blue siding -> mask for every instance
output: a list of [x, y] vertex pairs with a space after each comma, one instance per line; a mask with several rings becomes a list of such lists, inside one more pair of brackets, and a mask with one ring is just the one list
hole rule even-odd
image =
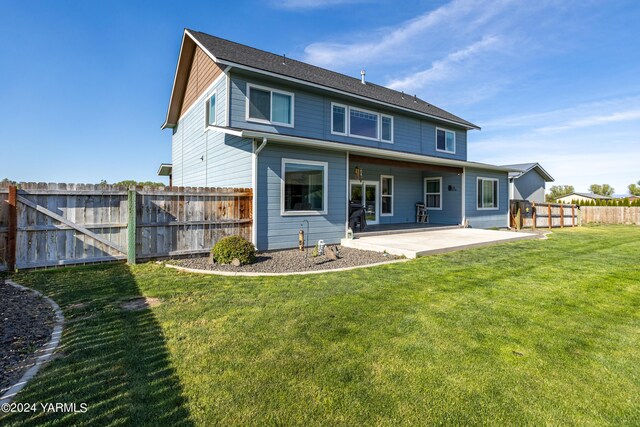
[[205, 101], [216, 90], [216, 114], [217, 124], [225, 125], [227, 107], [227, 93], [226, 79], [224, 75], [213, 88], [206, 92], [179, 121], [174, 131], [172, 145], [173, 183], [177, 186], [251, 187], [252, 163], [251, 159], [252, 147], [251, 140], [234, 137], [213, 130], [205, 131]]
[[534, 169], [513, 180], [514, 186], [513, 199], [519, 199], [528, 200], [532, 202], [541, 203], [545, 203], [545, 182], [542, 176], [541, 176]]
[[461, 224], [462, 220], [462, 176], [456, 173], [444, 172], [430, 172], [424, 174], [424, 178], [431, 177], [442, 177], [441, 199], [442, 197], [442, 210], [428, 209], [430, 223], [456, 225]]
[[[258, 162], [257, 216], [258, 220], [257, 239], [257, 246], [259, 250], [268, 250], [297, 247], [298, 233], [304, 220], [308, 220], [310, 233], [307, 237], [310, 245], [314, 245], [319, 239], [323, 239], [326, 243], [338, 243], [345, 234], [346, 212], [346, 154], [338, 152], [307, 149], [270, 143], [259, 153]], [[328, 162], [328, 178], [329, 182], [327, 215], [281, 216], [281, 168], [282, 158]], [[307, 232], [306, 222], [302, 228]]]
[[[442, 210], [429, 210], [430, 223], [456, 225], [461, 223], [462, 209], [462, 199], [461, 176], [455, 173], [437, 172], [424, 172], [420, 170], [363, 163], [351, 162], [349, 167], [350, 171], [350, 180], [356, 180], [354, 172], [356, 165], [363, 170], [363, 180], [381, 182], [381, 175], [391, 175], [394, 179], [394, 185], [393, 216], [379, 216], [379, 224], [415, 223], [416, 218], [416, 203], [424, 201], [424, 177], [442, 177], [443, 184], [442, 199]], [[381, 191], [380, 183], [377, 190]]]
[[[301, 89], [300, 87], [271, 81], [234, 72], [231, 73], [230, 126], [239, 128], [278, 133], [345, 143], [428, 155], [432, 156], [462, 160], [467, 160], [467, 145], [465, 129], [421, 119], [404, 113], [381, 108], [376, 104], [366, 104], [359, 100], [355, 101], [337, 97], [333, 94]], [[331, 102], [344, 104], [394, 116], [393, 143], [378, 141], [331, 134]], [[294, 127], [279, 126], [251, 122], [246, 120], [246, 99], [247, 83], [259, 85], [294, 93], [295, 97], [294, 116]], [[435, 151], [435, 130], [436, 126], [456, 131], [456, 154], [449, 154]]]
[[374, 181], [378, 183], [378, 192], [379, 198], [378, 205], [381, 209], [380, 193], [381, 191], [381, 175], [389, 175], [393, 176], [394, 195], [393, 200], [393, 216], [385, 216], [379, 215], [379, 224], [407, 223], [414, 223], [416, 218], [416, 211], [415, 204], [422, 200], [422, 172], [418, 170], [370, 164], [359, 162], [350, 162], [349, 168], [350, 172], [350, 180], [357, 180], [354, 172], [356, 166], [363, 170], [363, 180], [368, 181]]
[[[470, 226], [474, 228], [491, 228], [496, 227], [503, 228], [508, 226], [508, 212], [509, 206], [508, 183], [508, 172], [492, 171], [466, 168], [466, 200], [465, 204], [466, 216]], [[477, 177], [494, 178], [499, 179], [499, 197], [498, 202], [499, 208], [496, 210], [479, 210], [477, 206]]]

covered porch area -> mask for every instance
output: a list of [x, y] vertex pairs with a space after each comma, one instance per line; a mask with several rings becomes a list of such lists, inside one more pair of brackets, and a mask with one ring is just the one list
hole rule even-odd
[[[348, 154], [348, 165], [347, 200], [349, 211], [347, 228], [351, 228], [355, 235], [374, 235], [409, 232], [424, 229], [461, 226], [464, 221], [464, 168], [458, 167], [369, 156]], [[426, 215], [417, 216], [417, 204], [426, 207]], [[363, 229], [359, 226], [361, 221], [365, 224]]]
[[367, 226], [364, 231], [354, 231], [354, 237], [357, 238], [371, 236], [376, 236], [394, 234], [401, 234], [418, 232], [423, 231], [443, 230], [460, 228], [461, 227], [458, 225], [436, 224], [432, 223], [393, 223], [389, 224], [375, 224]]

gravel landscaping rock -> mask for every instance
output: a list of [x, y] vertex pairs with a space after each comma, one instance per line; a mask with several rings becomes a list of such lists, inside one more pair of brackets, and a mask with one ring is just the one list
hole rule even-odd
[[193, 269], [209, 270], [231, 272], [280, 273], [289, 273], [309, 271], [328, 270], [365, 265], [398, 259], [398, 257], [392, 255], [343, 247], [339, 247], [339, 259], [331, 260], [324, 255], [312, 257], [313, 248], [309, 248], [307, 253], [301, 252], [297, 249], [262, 252], [257, 254], [256, 260], [253, 264], [242, 266], [211, 264], [208, 256], [192, 258], [172, 260], [167, 263]]
[[17, 382], [32, 361], [35, 352], [49, 341], [55, 324], [55, 314], [49, 303], [40, 296], [28, 291], [21, 290], [7, 284], [0, 277], [0, 393]]

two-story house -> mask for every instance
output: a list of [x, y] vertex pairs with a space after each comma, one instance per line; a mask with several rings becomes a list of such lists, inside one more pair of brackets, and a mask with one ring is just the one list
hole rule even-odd
[[172, 174], [173, 186], [250, 187], [254, 192], [253, 241], [260, 250], [296, 247], [300, 225], [309, 226], [309, 243], [322, 239], [328, 243], [339, 242], [346, 234], [350, 199], [366, 205], [368, 224], [395, 224], [416, 222], [416, 202], [426, 203], [431, 224], [464, 225], [479, 228], [508, 227], [508, 168], [467, 161], [467, 132], [479, 127], [416, 97], [359, 79], [195, 31], [185, 29], [164, 128], [172, 128], [172, 164], [162, 170]]

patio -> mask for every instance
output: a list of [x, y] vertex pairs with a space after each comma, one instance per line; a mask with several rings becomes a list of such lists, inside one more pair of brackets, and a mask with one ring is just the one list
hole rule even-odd
[[341, 245], [346, 247], [387, 253], [412, 258], [494, 244], [541, 237], [537, 234], [529, 233], [489, 230], [483, 229], [440, 227], [433, 225], [432, 229], [408, 232], [406, 229], [399, 233], [390, 233], [376, 234], [373, 230], [369, 236], [365, 233], [357, 234], [355, 239], [342, 239]]

